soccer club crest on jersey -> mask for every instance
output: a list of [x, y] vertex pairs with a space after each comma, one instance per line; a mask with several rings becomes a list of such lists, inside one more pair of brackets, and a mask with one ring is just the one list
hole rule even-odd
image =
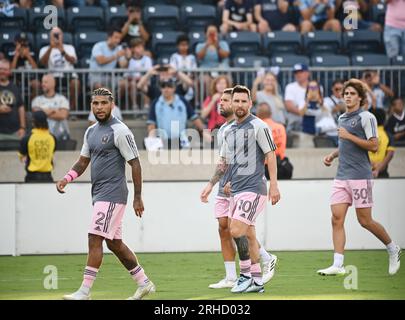
[[106, 134], [102, 136], [101, 140], [102, 144], [106, 144], [107, 143], [109, 139], [109, 135], [107, 134]]
[[357, 121], [358, 120], [354, 119], [350, 121], [350, 125], [353, 129], [357, 124]]

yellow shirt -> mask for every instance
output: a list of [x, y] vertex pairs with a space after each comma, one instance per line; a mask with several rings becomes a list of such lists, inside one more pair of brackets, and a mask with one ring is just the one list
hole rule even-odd
[[27, 171], [32, 172], [51, 172], [53, 169], [53, 157], [55, 149], [56, 143], [55, 138], [50, 134], [48, 129], [40, 129], [34, 128], [30, 135], [23, 138], [21, 142], [20, 151], [20, 155], [27, 156], [27, 160], [26, 167]]
[[369, 157], [372, 164], [381, 163], [384, 159], [385, 158], [388, 151], [395, 151], [395, 147], [392, 147], [390, 139], [383, 126], [378, 126], [378, 148], [377, 152], [373, 153], [374, 152], [369, 152]]

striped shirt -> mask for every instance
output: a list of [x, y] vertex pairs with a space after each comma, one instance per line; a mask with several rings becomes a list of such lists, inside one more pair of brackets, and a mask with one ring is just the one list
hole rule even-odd
[[[339, 164], [336, 179], [341, 180], [353, 180], [372, 179], [372, 171], [368, 151], [359, 147], [354, 143], [346, 139], [339, 139]], [[351, 113], [345, 113], [338, 118], [338, 126], [346, 129], [350, 133], [362, 139], [367, 140], [374, 138], [378, 138], [377, 127], [377, 122], [375, 116], [369, 112], [362, 109], [356, 111]]]

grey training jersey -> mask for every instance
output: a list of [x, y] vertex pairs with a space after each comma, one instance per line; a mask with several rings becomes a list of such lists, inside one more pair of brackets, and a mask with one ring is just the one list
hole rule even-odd
[[115, 117], [112, 117], [108, 122], [104, 123], [99, 122], [93, 125], [86, 130], [81, 155], [91, 159], [91, 175], [93, 204], [98, 201], [102, 201], [126, 204], [127, 200], [128, 192], [125, 173], [125, 166], [127, 161], [134, 159], [138, 157], [138, 152], [133, 135], [127, 126]]
[[[361, 148], [349, 140], [343, 139], [339, 139], [339, 162], [336, 179], [343, 180], [349, 180], [372, 179], [372, 173], [371, 166], [368, 154], [368, 151]], [[338, 126], [346, 129], [350, 133], [362, 139], [367, 140], [371, 138], [378, 138], [377, 129], [377, 122], [375, 116], [369, 112], [359, 109], [360, 110], [350, 113], [345, 113], [338, 118]]]
[[[220, 128], [217, 133], [218, 148], [221, 150], [223, 144], [225, 131], [227, 130], [234, 121], [233, 119], [232, 121], [224, 123]], [[220, 180], [219, 182], [218, 195], [220, 197], [228, 197], [224, 192], [223, 190], [225, 185], [229, 180], [229, 170], [227, 170], [224, 175]]]
[[249, 115], [243, 122], [239, 124], [235, 121], [225, 132], [224, 142], [221, 151], [221, 156], [224, 157], [229, 165], [228, 169], [230, 178], [227, 179], [231, 182], [231, 191], [233, 195], [243, 192], [252, 192], [263, 195], [267, 195], [266, 180], [264, 173], [265, 168], [264, 165], [265, 156], [268, 152], [276, 150], [276, 146], [273, 141], [271, 131], [266, 123], [253, 115]]

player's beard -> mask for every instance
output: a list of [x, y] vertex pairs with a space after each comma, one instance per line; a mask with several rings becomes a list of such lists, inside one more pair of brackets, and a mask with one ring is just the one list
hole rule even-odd
[[249, 112], [241, 108], [237, 109], [235, 111], [235, 116], [240, 119], [245, 117], [247, 114]]
[[106, 122], [110, 119], [111, 115], [111, 109], [110, 112], [107, 113], [106, 111], [105, 116], [104, 118], [99, 118], [95, 112], [94, 115], [97, 121], [101, 123], [105, 123]]
[[233, 113], [233, 110], [230, 110], [220, 109], [220, 115], [225, 118], [226, 118], [230, 117]]

